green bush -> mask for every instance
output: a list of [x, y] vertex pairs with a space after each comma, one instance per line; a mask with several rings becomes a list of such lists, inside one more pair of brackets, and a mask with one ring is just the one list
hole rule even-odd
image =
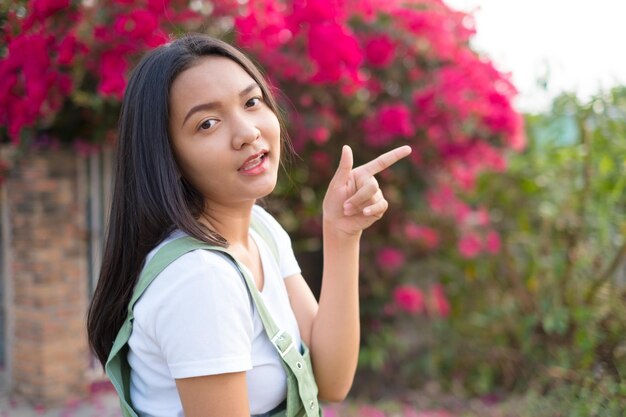
[[498, 255], [456, 262], [446, 281], [453, 306], [453, 318], [438, 329], [434, 355], [441, 368], [449, 370], [450, 376], [462, 376], [473, 391], [486, 392], [498, 387], [511, 388], [527, 386], [530, 381], [551, 384], [556, 380], [581, 383], [591, 376], [600, 379], [605, 376], [622, 382], [626, 376], [626, 198], [626, 88], [619, 88], [606, 95], [599, 95], [583, 105], [571, 94], [557, 98], [550, 113], [526, 117], [529, 148], [522, 154], [513, 156], [506, 174], [483, 176], [472, 199], [489, 207], [503, 238], [502, 252]]
[[496, 254], [481, 254], [472, 258], [460, 257], [454, 247], [445, 247], [429, 257], [412, 261], [410, 273], [444, 283], [451, 303], [451, 312], [447, 319], [418, 321], [412, 316], [400, 323], [383, 321], [378, 343], [371, 344], [364, 353], [377, 359], [385, 382], [417, 385], [432, 377], [450, 389], [462, 388], [471, 394], [484, 394], [502, 390], [531, 390], [542, 395], [549, 392], [562, 399], [561, 410], [572, 407], [567, 416], [607, 415], [598, 410], [626, 409], [623, 399], [626, 380], [626, 238], [626, 88], [618, 88], [581, 104], [573, 95], [563, 95], [555, 100], [551, 112], [527, 116], [526, 125], [529, 144], [524, 153], [511, 155], [507, 172], [483, 175], [474, 191], [466, 193], [465, 200], [472, 205], [488, 207], [493, 224], [502, 237], [501, 251]]

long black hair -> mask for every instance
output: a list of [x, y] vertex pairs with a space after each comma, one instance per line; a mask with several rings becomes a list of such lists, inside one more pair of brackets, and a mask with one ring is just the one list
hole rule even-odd
[[177, 76], [204, 56], [222, 56], [232, 60], [239, 65], [254, 79], [261, 89], [266, 103], [275, 113], [281, 124], [282, 144], [288, 143], [281, 115], [271, 89], [257, 67], [241, 52], [225, 42], [203, 35], [188, 35], [147, 53], [134, 70], [129, 80], [122, 105], [118, 128], [117, 165], [102, 265], [97, 285], [88, 311], [87, 326], [90, 347], [104, 367], [116, 336], [127, 314], [127, 307], [147, 254], [173, 230], [177, 228], [195, 238], [213, 245], [226, 247], [229, 243], [216, 232], [202, 225], [197, 219], [205, 207], [205, 201], [200, 192], [184, 179], [175, 159], [168, 134], [170, 88]]

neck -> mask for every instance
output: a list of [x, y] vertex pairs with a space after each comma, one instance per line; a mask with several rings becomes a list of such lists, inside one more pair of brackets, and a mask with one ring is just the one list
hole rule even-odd
[[226, 239], [231, 246], [248, 246], [249, 238], [249, 230], [254, 200], [251, 203], [234, 206], [224, 206], [211, 203], [208, 208], [200, 218], [200, 222], [218, 233]]

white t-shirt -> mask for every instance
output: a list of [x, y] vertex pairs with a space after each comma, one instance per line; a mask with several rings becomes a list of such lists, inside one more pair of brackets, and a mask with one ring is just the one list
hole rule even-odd
[[[182, 256], [164, 269], [154, 280], [135, 305], [133, 329], [129, 341], [128, 361], [131, 367], [131, 382], [130, 393], [133, 406], [141, 416], [168, 417], [184, 415], [174, 379], [233, 372], [246, 371], [251, 414], [260, 414], [271, 410], [283, 401], [286, 395], [286, 376], [278, 354], [266, 335], [259, 315], [250, 297], [243, 279], [232, 263], [221, 254], [204, 250], [195, 250]], [[300, 273], [288, 235], [270, 214], [255, 205], [252, 214], [262, 220], [273, 235], [278, 248], [279, 258], [278, 263], [270, 248], [254, 230], [250, 232], [259, 249], [264, 273], [264, 284], [261, 295], [274, 320], [280, 328], [287, 330], [295, 339], [298, 347], [301, 343], [298, 325], [290, 305], [283, 278]], [[182, 231], [176, 231], [147, 255], [149, 260], [163, 244], [183, 235]]]

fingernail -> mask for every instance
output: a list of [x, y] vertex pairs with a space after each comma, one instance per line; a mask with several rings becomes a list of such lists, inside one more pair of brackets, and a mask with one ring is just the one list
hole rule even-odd
[[366, 215], [366, 216], [371, 214], [371, 210], [370, 208], [366, 208], [363, 210], [363, 214]]

